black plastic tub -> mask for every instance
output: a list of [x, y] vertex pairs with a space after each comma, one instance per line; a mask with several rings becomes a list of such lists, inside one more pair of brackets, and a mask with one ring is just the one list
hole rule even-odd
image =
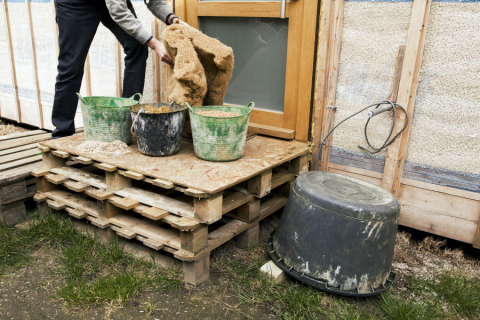
[[146, 155], [153, 156], [167, 156], [175, 154], [180, 150], [185, 119], [187, 112], [187, 107], [174, 103], [169, 104], [161, 103], [153, 104], [141, 104], [130, 107], [130, 111], [133, 123], [132, 127], [135, 131], [138, 147], [140, 152]]

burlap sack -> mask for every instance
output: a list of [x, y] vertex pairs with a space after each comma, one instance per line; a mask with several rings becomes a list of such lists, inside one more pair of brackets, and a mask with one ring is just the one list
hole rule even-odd
[[182, 105], [186, 102], [193, 106], [212, 105], [223, 105], [224, 101], [224, 97], [232, 74], [234, 62], [232, 49], [216, 39], [211, 38], [194, 28], [187, 26], [174, 24], [166, 28], [163, 33], [163, 41], [167, 51], [174, 61], [173, 73], [169, 78], [168, 88], [169, 90], [169, 101], [173, 100]]

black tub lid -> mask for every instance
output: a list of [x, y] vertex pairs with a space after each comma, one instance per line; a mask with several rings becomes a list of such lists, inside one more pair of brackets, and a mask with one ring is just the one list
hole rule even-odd
[[314, 171], [316, 172], [307, 172], [299, 175], [296, 181], [294, 189], [295, 194], [301, 197], [313, 206], [322, 208], [336, 214], [340, 214], [364, 220], [378, 221], [394, 219], [398, 219], [400, 211], [400, 204], [397, 198], [389, 192], [373, 184], [351, 177], [335, 173]]

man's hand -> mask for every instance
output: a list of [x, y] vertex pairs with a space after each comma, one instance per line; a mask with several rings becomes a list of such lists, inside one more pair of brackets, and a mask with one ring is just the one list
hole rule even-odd
[[170, 21], [168, 21], [170, 25], [173, 24], [177, 24], [189, 26], [188, 23], [187, 23], [183, 21], [178, 17], [173, 15], [171, 15], [168, 20]]
[[154, 38], [153, 38], [146, 44], [151, 48], [152, 48], [159, 57], [161, 61], [162, 61], [172, 66], [174, 65], [174, 63], [170, 56], [168, 54], [165, 48], [163, 43]]
[[177, 17], [175, 17], [171, 20], [173, 20], [172, 22], [173, 24], [177, 24], [189, 26], [188, 23], [185, 22], [181, 20]]

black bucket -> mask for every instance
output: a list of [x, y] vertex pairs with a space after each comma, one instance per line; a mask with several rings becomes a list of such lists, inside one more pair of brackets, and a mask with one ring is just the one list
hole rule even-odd
[[153, 104], [141, 104], [130, 107], [130, 111], [133, 123], [132, 130], [135, 129], [136, 137], [139, 150], [143, 154], [151, 156], [166, 156], [175, 154], [180, 150], [183, 130], [185, 122], [185, 118], [187, 113], [187, 107], [174, 103], [167, 104], [163, 103], [155, 103]]
[[392, 286], [395, 276], [391, 271], [400, 210], [400, 203], [392, 194], [379, 187], [355, 178], [328, 172], [309, 172], [298, 175], [277, 229], [269, 238], [267, 244], [267, 252], [276, 265], [290, 276], [302, 282], [328, 292], [349, 296], [365, 297], [380, 294]]

